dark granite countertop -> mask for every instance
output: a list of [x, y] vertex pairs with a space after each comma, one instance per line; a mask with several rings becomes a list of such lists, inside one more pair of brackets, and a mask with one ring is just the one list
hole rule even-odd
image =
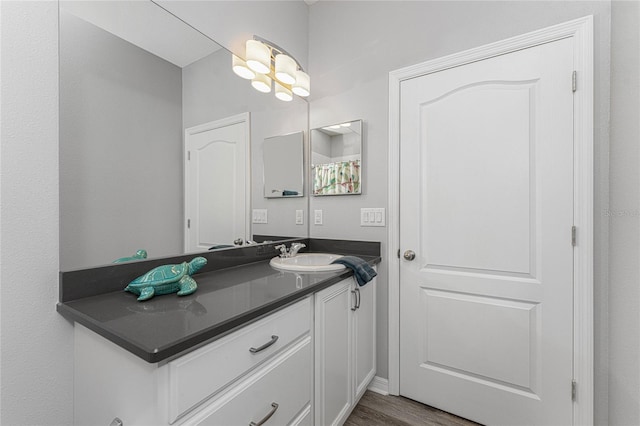
[[[158, 296], [144, 302], [138, 302], [135, 295], [121, 290], [60, 302], [57, 306], [58, 311], [66, 317], [83, 325], [150, 363], [156, 363], [193, 349], [221, 337], [238, 328], [353, 275], [350, 269], [336, 272], [318, 273], [299, 273], [280, 271], [270, 266], [268, 259], [255, 262], [193, 275], [198, 283], [198, 290], [192, 295], [178, 297], [174, 294]], [[380, 262], [380, 256], [358, 255], [371, 264]]]

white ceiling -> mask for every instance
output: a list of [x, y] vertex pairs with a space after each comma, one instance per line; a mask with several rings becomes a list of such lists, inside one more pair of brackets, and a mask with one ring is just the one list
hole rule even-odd
[[182, 68], [220, 49], [219, 45], [184, 23], [151, 1], [111, 1], [89, 0], [84, 1], [62, 0], [59, 5], [66, 11], [127, 41]]

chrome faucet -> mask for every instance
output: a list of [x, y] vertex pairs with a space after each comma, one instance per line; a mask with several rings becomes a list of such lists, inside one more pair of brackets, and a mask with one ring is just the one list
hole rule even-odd
[[289, 257], [293, 257], [297, 255], [299, 250], [306, 247], [307, 246], [303, 243], [292, 243], [290, 248], [289, 251]]
[[274, 247], [276, 250], [280, 250], [280, 257], [282, 258], [286, 258], [293, 257], [297, 255], [299, 250], [305, 247], [306, 247], [306, 245], [302, 243], [292, 243], [292, 244], [288, 251], [287, 248], [285, 244], [278, 245]]

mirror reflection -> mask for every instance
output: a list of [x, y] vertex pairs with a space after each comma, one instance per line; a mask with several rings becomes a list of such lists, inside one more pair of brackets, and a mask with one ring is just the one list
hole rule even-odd
[[[150, 1], [97, 2], [93, 1], [60, 1], [60, 269], [67, 270], [107, 264], [119, 259], [132, 257], [144, 249], [153, 258], [203, 250], [206, 246], [190, 245], [188, 238], [196, 217], [188, 212], [186, 192], [202, 194], [208, 204], [207, 212], [197, 215], [199, 228], [217, 236], [206, 242], [222, 247], [253, 239], [251, 234], [304, 237], [308, 235], [307, 227], [296, 226], [294, 221], [251, 225], [251, 208], [263, 208], [262, 183], [262, 142], [268, 135], [292, 133], [308, 127], [308, 103], [298, 98], [286, 103], [254, 90], [231, 72], [231, 53]], [[230, 120], [242, 114], [246, 117], [246, 159], [243, 171], [222, 169], [222, 165], [204, 154], [211, 168], [216, 166], [215, 185], [203, 179], [196, 185], [186, 181], [188, 151], [186, 147], [187, 130], [219, 121]], [[221, 212], [231, 204], [239, 213], [234, 215], [238, 231], [220, 237], [215, 229], [228, 227]], [[306, 210], [307, 200], [302, 196], [286, 205], [287, 211]], [[284, 217], [284, 206], [268, 205], [271, 217]], [[242, 195], [235, 188], [246, 188]]]
[[299, 132], [288, 135], [278, 136], [265, 139], [263, 147], [264, 169], [264, 198], [299, 197], [303, 196], [304, 175], [303, 166], [303, 132]]
[[362, 174], [362, 120], [354, 120], [311, 130], [311, 179], [313, 183], [313, 196], [361, 194], [362, 190], [361, 178]]

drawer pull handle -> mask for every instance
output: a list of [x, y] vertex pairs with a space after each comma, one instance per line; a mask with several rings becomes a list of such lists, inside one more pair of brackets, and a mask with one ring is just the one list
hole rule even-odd
[[271, 418], [278, 408], [279, 406], [280, 405], [275, 402], [274, 401], [271, 405], [272, 409], [271, 410], [263, 419], [258, 422], [257, 423], [252, 421], [249, 426], [261, 426]]
[[249, 351], [254, 354], [258, 353], [264, 350], [273, 345], [277, 341], [279, 337], [276, 335], [272, 335], [270, 341], [261, 346], [257, 348], [251, 347]]

